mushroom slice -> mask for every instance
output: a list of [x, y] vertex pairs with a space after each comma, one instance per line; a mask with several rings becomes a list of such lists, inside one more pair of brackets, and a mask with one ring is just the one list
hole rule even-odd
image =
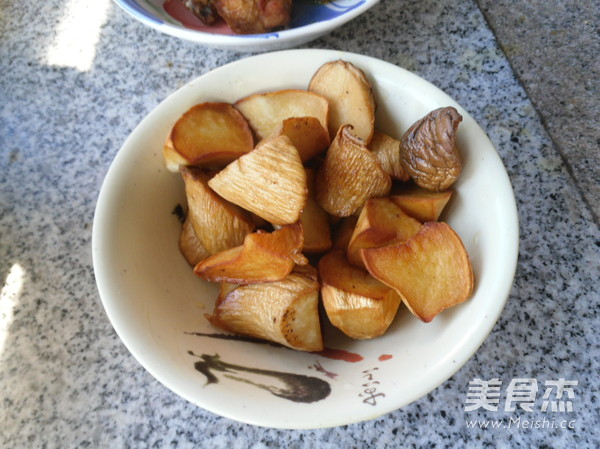
[[179, 240], [179, 249], [189, 265], [194, 266], [204, 259], [211, 255], [203, 246], [195, 234], [189, 215], [184, 221], [182, 227]]
[[396, 290], [412, 313], [424, 322], [429, 322], [443, 310], [467, 300], [473, 292], [474, 282], [472, 267], [466, 250], [460, 238], [450, 226], [443, 222], [430, 222], [424, 224], [419, 232], [405, 242], [377, 248], [362, 249], [361, 253], [365, 266], [372, 276]]
[[173, 127], [163, 147], [163, 154], [166, 166], [170, 171], [177, 172], [181, 166], [221, 167], [253, 149], [254, 143], [252, 132], [245, 118], [231, 104], [206, 102], [196, 105], [185, 112], [177, 121]]
[[306, 169], [308, 189], [308, 197], [305, 207], [302, 212], [300, 219], [304, 233], [304, 244], [303, 251], [311, 254], [324, 252], [331, 248], [332, 244], [330, 223], [328, 214], [318, 203], [315, 198], [315, 170], [308, 168]]
[[195, 233], [202, 246], [211, 254], [219, 252], [242, 244], [246, 235], [255, 229], [255, 223], [243, 210], [220, 197], [208, 186], [209, 175], [200, 169], [189, 167], [182, 167], [181, 172], [185, 185], [185, 189], [188, 206], [188, 216]]
[[245, 284], [280, 280], [289, 274], [297, 263], [306, 265], [307, 261], [301, 253], [303, 245], [303, 233], [300, 223], [284, 226], [272, 232], [257, 231], [246, 236], [243, 245], [226, 250], [208, 257], [197, 264], [194, 269], [195, 274], [206, 280], [214, 282], [225, 282]]
[[394, 180], [407, 181], [410, 179], [410, 175], [406, 172], [402, 165], [400, 155], [400, 141], [385, 133], [376, 129], [370, 142], [369, 143], [368, 147], [375, 155], [383, 168]]
[[243, 285], [236, 287], [229, 285], [223, 289], [217, 300], [213, 313], [205, 316], [215, 326], [231, 332], [275, 342], [297, 350], [308, 351], [320, 351], [324, 348], [318, 309], [319, 283], [314, 277], [295, 271], [279, 281], [256, 284]]
[[342, 60], [337, 60], [323, 64], [315, 73], [309, 83], [309, 91], [322, 95], [328, 100], [330, 106], [329, 125], [329, 132], [332, 140], [337, 133], [340, 127], [348, 124], [353, 126], [352, 133], [368, 144], [374, 132], [375, 112], [376, 106], [371, 85], [365, 73], [353, 64]]
[[321, 293], [324, 308], [331, 323], [351, 338], [360, 339], [369, 339], [382, 335], [393, 321], [402, 299], [393, 289], [374, 278], [365, 270], [350, 266], [342, 250], [332, 250], [320, 259], [318, 266], [319, 275], [321, 280]]
[[328, 131], [324, 127], [321, 121], [315, 117], [306, 116], [308, 117], [291, 117], [284, 120], [281, 124], [274, 132], [273, 136], [282, 135], [286, 135], [298, 151], [303, 162], [306, 162], [323, 152], [330, 144], [330, 139]]
[[335, 216], [346, 217], [358, 212], [368, 198], [385, 196], [391, 191], [391, 178], [384, 170], [373, 153], [367, 149], [362, 139], [358, 138], [351, 133], [351, 126], [346, 125], [341, 127], [336, 137], [327, 151], [325, 159], [317, 174], [316, 187], [317, 201], [326, 211]]
[[299, 219], [307, 198], [307, 183], [305, 170], [297, 150], [287, 136], [278, 136], [263, 141], [251, 152], [242, 156], [227, 166], [208, 181], [209, 186], [222, 197], [235, 204], [253, 213], [275, 225], [282, 225], [294, 223]]
[[347, 255], [349, 262], [353, 265], [364, 268], [364, 264], [360, 254], [360, 249], [385, 246], [389, 244], [403, 242], [418, 232], [421, 227], [421, 223], [407, 214], [397, 205], [386, 197], [384, 198], [373, 198], [368, 200], [363, 207], [348, 246]]
[[396, 194], [389, 196], [390, 200], [397, 204], [409, 215], [422, 223], [430, 221], [437, 221], [441, 215], [443, 211], [453, 194], [452, 190], [437, 192], [418, 189]]
[[299, 89], [285, 89], [271, 92], [254, 94], [243, 98], [233, 104], [248, 121], [257, 138], [261, 140], [272, 136], [285, 120], [292, 117], [316, 117], [324, 128], [327, 129], [329, 105], [324, 97], [315, 93]]

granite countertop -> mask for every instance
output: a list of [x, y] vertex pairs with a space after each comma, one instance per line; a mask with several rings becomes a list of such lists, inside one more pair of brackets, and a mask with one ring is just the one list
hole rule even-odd
[[[600, 232], [598, 227], [599, 139], [597, 122], [600, 93], [598, 81], [599, 12], [595, 1], [572, 2], [384, 0], [367, 13], [306, 47], [339, 49], [370, 55], [411, 70], [450, 94], [478, 121], [498, 150], [514, 186], [520, 221], [520, 254], [514, 285], [504, 310], [492, 332], [470, 361], [439, 388], [404, 408], [366, 422], [328, 429], [290, 431], [253, 427], [213, 415], [181, 399], [150, 376], [127, 351], [109, 323], [96, 290], [91, 251], [94, 208], [105, 173], [124, 140], [142, 118], [171, 92], [198, 76], [247, 54], [210, 49], [163, 35], [138, 23], [109, 1], [48, 0], [32, 6], [13, 0], [4, 0], [0, 17], [0, 267], [0, 448], [134, 447], [289, 448], [418, 447], [563, 447], [600, 448], [599, 337]], [[516, 379], [537, 380], [541, 396], [531, 412], [522, 412], [520, 424], [496, 429], [480, 425], [516, 417], [508, 411], [467, 411], [465, 401], [470, 382], [476, 379], [502, 381], [504, 386]], [[573, 407], [564, 412], [540, 409], [543, 386], [563, 379], [564, 401]], [[94, 9], [98, 33], [79, 34], [74, 18], [83, 4]], [[72, 58], [55, 50], [84, 36], [90, 39], [74, 65]]]

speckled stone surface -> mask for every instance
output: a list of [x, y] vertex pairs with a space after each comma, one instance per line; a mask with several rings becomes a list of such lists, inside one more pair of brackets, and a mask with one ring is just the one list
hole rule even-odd
[[[66, 1], [52, 0], [29, 7], [24, 2], [2, 0], [0, 22], [0, 268], [2, 287], [0, 310], [0, 448], [110, 448], [123, 447], [260, 449], [278, 447], [299, 448], [470, 447], [600, 448], [598, 425], [600, 418], [600, 341], [597, 330], [599, 320], [600, 232], [582, 192], [581, 173], [564, 162], [574, 141], [557, 146], [543, 125], [542, 118], [521, 85], [474, 1], [384, 0], [366, 14], [308, 47], [341, 49], [375, 56], [413, 71], [446, 91], [471, 113], [489, 135], [506, 166], [515, 191], [520, 219], [521, 245], [515, 283], [505, 309], [486, 342], [460, 371], [431, 393], [404, 408], [371, 421], [329, 429], [289, 431], [253, 427], [213, 415], [184, 401], [152, 378], [125, 349], [105, 316], [95, 285], [91, 253], [91, 235], [95, 204], [105, 173], [123, 141], [140, 120], [168, 94], [197, 76], [246, 55], [204, 48], [149, 30], [109, 3], [106, 20], [102, 22], [91, 67], [78, 69], [52, 64], [47, 53], [63, 20]], [[561, 378], [579, 382], [574, 388], [573, 412], [540, 411], [540, 399], [532, 411], [465, 411], [469, 381], [499, 379], [505, 387], [515, 378], [536, 379], [539, 384]], [[502, 421], [504, 428], [471, 428], [466, 421]]]
[[554, 0], [514, 1], [510, 0], [477, 0], [511, 65], [540, 115], [544, 124], [566, 165], [573, 175], [585, 201], [593, 212], [597, 223], [600, 216], [600, 130], [597, 119], [600, 115], [600, 33], [600, 5], [595, 1]]

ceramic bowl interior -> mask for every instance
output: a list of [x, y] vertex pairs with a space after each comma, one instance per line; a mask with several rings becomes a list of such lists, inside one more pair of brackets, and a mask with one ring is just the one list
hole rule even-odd
[[244, 51], [269, 51], [289, 48], [309, 42], [341, 26], [364, 12], [376, 4], [380, 0], [334, 0], [328, 1], [306, 0], [293, 0], [292, 19], [288, 28], [261, 34], [243, 35], [236, 35], [222, 21], [212, 26], [204, 26], [184, 5], [183, 0], [115, 0], [118, 5], [137, 20], [163, 33], [216, 48]]
[[[101, 300], [112, 325], [130, 352], [156, 379], [185, 399], [213, 413], [247, 423], [278, 428], [315, 428], [341, 425], [374, 418], [417, 400], [447, 380], [472, 356], [490, 332], [502, 310], [512, 285], [518, 250], [518, 220], [513, 192], [505, 168], [489, 139], [467, 111], [439, 89], [410, 72], [386, 62], [361, 55], [327, 50], [289, 50], [249, 57], [209, 72], [173, 93], [141, 121], [118, 152], [106, 176], [98, 201], [93, 228], [93, 261]], [[306, 88], [310, 77], [322, 63], [338, 59], [348, 60], [361, 68], [372, 82], [377, 103], [377, 127], [393, 136], [401, 136], [413, 122], [440, 106], [455, 106], [463, 116], [457, 138], [465, 167], [443, 218], [458, 232], [470, 256], [476, 278], [473, 298], [441, 314], [428, 324], [413, 317], [403, 305], [386, 335], [372, 340], [351, 340], [324, 321], [324, 333], [327, 350], [322, 353], [304, 353], [268, 344], [230, 339], [208, 323], [203, 314], [212, 311], [218, 288], [197, 278], [178, 250], [180, 223], [172, 211], [186, 200], [180, 175], [165, 170], [161, 149], [168, 132], [178, 117], [192, 105], [206, 101], [232, 102], [252, 93], [288, 88]]]

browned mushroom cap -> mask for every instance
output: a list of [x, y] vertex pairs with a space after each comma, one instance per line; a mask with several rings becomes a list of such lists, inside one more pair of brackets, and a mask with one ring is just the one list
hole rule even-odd
[[456, 130], [463, 118], [454, 107], [445, 107], [434, 110], [411, 126], [404, 135], [401, 141], [401, 162], [403, 166], [417, 185], [430, 190], [438, 191], [447, 190], [458, 178], [462, 169], [462, 163], [455, 144]]

